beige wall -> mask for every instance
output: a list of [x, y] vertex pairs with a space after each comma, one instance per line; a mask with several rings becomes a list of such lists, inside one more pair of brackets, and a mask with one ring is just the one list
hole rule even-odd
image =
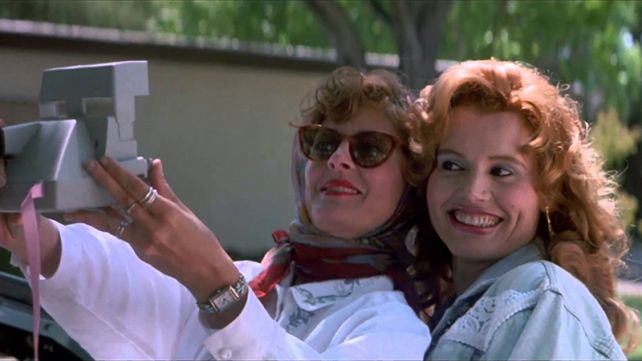
[[[293, 129], [287, 123], [297, 119], [301, 99], [326, 74], [319, 71], [294, 71], [270, 68], [157, 60], [149, 60], [150, 96], [137, 101], [137, 120], [135, 126], [140, 155], [156, 157], [163, 160], [167, 177], [179, 196], [214, 232], [228, 250], [254, 256], [271, 246], [271, 231], [287, 226], [294, 215], [293, 197], [291, 191], [289, 168]], [[69, 51], [41, 51], [29, 49], [6, 48], [0, 47], [0, 117], [20, 121], [35, 120], [37, 113], [37, 98], [42, 70], [46, 68], [120, 60], [128, 60], [118, 55], [91, 55]]]

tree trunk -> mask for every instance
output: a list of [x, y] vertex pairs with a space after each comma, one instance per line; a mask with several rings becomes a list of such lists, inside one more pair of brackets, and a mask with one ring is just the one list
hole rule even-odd
[[448, 14], [452, 6], [452, 0], [417, 1], [407, 0], [398, 0], [391, 3], [392, 10], [390, 18], [399, 49], [400, 69], [408, 78], [407, 85], [417, 92], [428, 84], [433, 82], [437, 75], [436, 63], [439, 52], [439, 48], [445, 28]]
[[[399, 51], [400, 69], [407, 77], [406, 84], [416, 92], [429, 83], [433, 82], [437, 75], [436, 62], [439, 52], [439, 46], [444, 32], [448, 14], [452, 6], [452, 0], [437, 0], [427, 1], [405, 0], [394, 0], [389, 2], [389, 11], [377, 0], [370, 0], [370, 4], [373, 10], [385, 24], [389, 25], [394, 33]], [[365, 67], [365, 53], [361, 42], [356, 31], [345, 10], [336, 0], [303, 0], [317, 19], [328, 36], [337, 53], [337, 61], [341, 64], [349, 65], [361, 68]]]
[[310, 9], [324, 30], [336, 52], [336, 61], [342, 65], [349, 65], [361, 69], [365, 67], [365, 54], [362, 43], [359, 38], [356, 30], [343, 7], [339, 3], [334, 0], [303, 0], [304, 4]]
[[436, 66], [439, 53], [439, 49], [447, 21], [447, 17], [453, 4], [451, 0], [439, 0], [428, 2], [422, 2], [422, 7], [418, 12], [418, 33], [422, 50], [422, 60], [417, 69], [408, 69], [414, 74], [411, 78], [410, 86], [414, 88], [422, 88], [428, 83], [432, 83], [438, 74]]

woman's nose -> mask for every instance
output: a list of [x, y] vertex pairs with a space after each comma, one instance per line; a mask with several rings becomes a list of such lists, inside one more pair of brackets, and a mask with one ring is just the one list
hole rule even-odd
[[481, 202], [489, 200], [491, 192], [489, 180], [483, 175], [472, 173], [465, 181], [464, 187], [463, 191], [468, 200], [474, 202]]
[[355, 167], [350, 155], [349, 146], [348, 141], [344, 140], [330, 157], [327, 162], [328, 167], [331, 169], [351, 169]]

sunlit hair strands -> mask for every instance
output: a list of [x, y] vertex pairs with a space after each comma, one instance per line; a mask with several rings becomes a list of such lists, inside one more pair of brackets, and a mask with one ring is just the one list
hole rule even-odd
[[[577, 102], [561, 93], [559, 88], [549, 83], [548, 79], [533, 68], [519, 63], [493, 60], [463, 62], [448, 69], [433, 86], [423, 90], [419, 100], [428, 115], [421, 136], [426, 156], [425, 164], [431, 169], [435, 166], [435, 154], [447, 131], [452, 108], [462, 105], [472, 105], [483, 111], [512, 111], [520, 115], [530, 128], [532, 137], [528, 147], [534, 156], [537, 169], [536, 190], [550, 211], [550, 226], [554, 233], [549, 233], [549, 226], [543, 211], [540, 215], [537, 237], [541, 242], [545, 257], [569, 271], [586, 285], [596, 298], [608, 316], [613, 332], [626, 349], [633, 347], [636, 339], [634, 335], [638, 321], [637, 315], [617, 298], [615, 273], [623, 255], [628, 249], [628, 239], [618, 217], [615, 199], [615, 182], [603, 171], [601, 158], [590, 144], [587, 124], [580, 119]], [[450, 260], [443, 257], [445, 247], [435, 240], [428, 239], [419, 250], [419, 257], [435, 263], [434, 268]], [[446, 272], [441, 277], [450, 277]]]

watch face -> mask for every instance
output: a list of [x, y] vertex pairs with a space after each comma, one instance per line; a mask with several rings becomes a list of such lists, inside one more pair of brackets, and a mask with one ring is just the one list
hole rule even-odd
[[220, 312], [224, 310], [230, 306], [235, 303], [240, 299], [239, 295], [233, 287], [230, 287], [220, 294], [213, 297], [210, 300], [211, 305], [215, 308], [216, 312]]

